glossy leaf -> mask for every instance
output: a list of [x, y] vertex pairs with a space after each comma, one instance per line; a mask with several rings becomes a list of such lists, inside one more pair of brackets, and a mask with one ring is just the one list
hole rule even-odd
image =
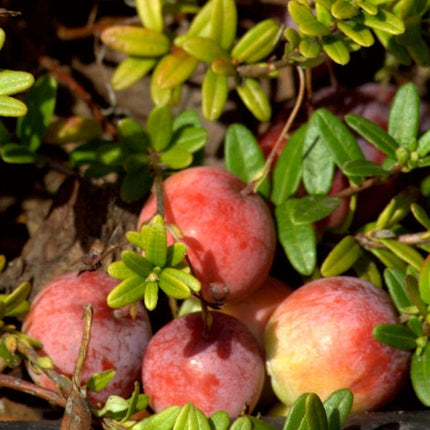
[[292, 215], [294, 222], [298, 224], [307, 223], [312, 223], [322, 219], [329, 215], [341, 205], [342, 199], [325, 195], [310, 195], [297, 199]]
[[147, 122], [146, 128], [150, 138], [150, 141], [154, 149], [158, 151], [162, 151], [167, 148], [169, 144], [172, 137], [172, 130], [173, 116], [169, 107], [164, 105], [155, 107], [150, 113]]
[[306, 400], [306, 417], [309, 430], [328, 430], [328, 424], [326, 412], [323, 404], [321, 400], [318, 395], [314, 393], [310, 393]]
[[125, 265], [134, 272], [140, 276], [145, 279], [153, 270], [153, 266], [150, 261], [141, 255], [133, 251], [124, 250], [121, 254], [121, 258]]
[[145, 292], [145, 282], [139, 275], [135, 275], [131, 277], [126, 279], [116, 286], [109, 294], [107, 298], [107, 304], [112, 308], [117, 308], [125, 306], [143, 299]]
[[184, 51], [183, 49], [179, 48], [173, 49], [171, 54], [167, 55], [164, 59], [162, 64], [157, 71], [157, 83], [161, 89], [171, 89], [183, 83], [193, 74], [199, 63], [198, 59]]
[[430, 231], [430, 218], [424, 208], [416, 203], [412, 203], [410, 207], [411, 211], [415, 218], [426, 230]]
[[395, 152], [398, 146], [397, 141], [378, 125], [368, 119], [356, 114], [346, 114], [345, 120], [349, 126], [363, 137], [367, 141], [375, 146], [391, 158], [395, 159]]
[[121, 166], [125, 159], [125, 155], [124, 148], [116, 142], [112, 143], [106, 143], [98, 147], [96, 153], [96, 160], [102, 164], [108, 166]]
[[54, 78], [49, 76], [45, 76], [38, 79], [28, 92], [24, 101], [28, 109], [27, 115], [18, 118], [16, 130], [17, 134], [21, 141], [26, 143], [31, 151], [36, 151], [39, 147], [42, 141], [45, 132], [49, 124], [55, 109], [56, 101], [57, 84]]
[[15, 289], [10, 293], [2, 297], [2, 300], [6, 307], [6, 315], [9, 315], [12, 311], [23, 303], [28, 298], [31, 291], [31, 284], [28, 282], [23, 282]]
[[304, 139], [302, 169], [303, 167], [303, 183], [306, 190], [309, 194], [327, 194], [331, 188], [333, 181], [335, 166], [334, 160], [328, 147], [324, 143], [321, 138], [319, 129], [320, 125], [317, 116], [312, 115], [308, 123], [308, 128]]
[[421, 299], [427, 304], [430, 304], [430, 258], [427, 258], [424, 262], [420, 270], [419, 283], [419, 290]]
[[222, 113], [228, 97], [228, 84], [227, 77], [215, 73], [212, 69], [207, 69], [202, 86], [202, 108], [203, 116], [207, 119], [213, 121], [218, 119]]
[[335, 162], [340, 169], [342, 169], [345, 163], [351, 160], [364, 160], [364, 156], [356, 140], [346, 127], [334, 114], [323, 108], [314, 112], [318, 120], [319, 126], [319, 133], [324, 144], [331, 153]]
[[158, 282], [154, 281], [149, 281], [145, 283], [145, 287], [144, 296], [143, 298], [146, 309], [147, 309], [151, 311], [155, 309], [157, 305], [158, 301], [158, 292], [159, 288], [158, 286]]
[[240, 62], [255, 63], [267, 57], [274, 49], [281, 35], [281, 26], [273, 19], [269, 18], [258, 23], [245, 33], [233, 48], [231, 55], [234, 59]]
[[353, 394], [351, 390], [345, 388], [334, 391], [324, 402], [324, 410], [325, 408], [328, 424], [328, 428], [331, 430], [341, 430], [349, 415], [351, 411], [353, 402]]
[[208, 420], [211, 426], [211, 429], [216, 430], [226, 430], [229, 428], [230, 424], [230, 418], [227, 412], [223, 411], [216, 411], [210, 416], [209, 416]]
[[157, 62], [157, 58], [146, 58], [130, 56], [127, 56], [116, 68], [111, 78], [111, 85], [114, 90], [119, 91], [129, 88], [149, 73], [153, 69]]
[[133, 426], [133, 430], [172, 430], [173, 427], [182, 407], [174, 405], [176, 406], [171, 406], [158, 413], [154, 414], [147, 418], [141, 421]]
[[229, 55], [227, 51], [221, 47], [219, 43], [212, 39], [204, 37], [194, 36], [196, 37], [189, 37], [183, 42], [182, 47], [185, 52], [199, 60], [211, 63], [215, 60], [219, 58], [229, 58]]
[[271, 201], [276, 205], [278, 205], [284, 202], [290, 197], [294, 195], [298, 188], [300, 183], [302, 172], [302, 155], [307, 127], [306, 126], [302, 126], [292, 133], [288, 140], [288, 144], [285, 145], [277, 161], [273, 170]]
[[309, 36], [322, 36], [326, 35], [330, 33], [330, 29], [326, 26], [318, 21], [314, 15], [309, 7], [302, 4], [297, 1], [290, 1], [287, 5], [289, 13], [297, 25], [300, 31], [305, 34]]
[[167, 251], [166, 262], [166, 266], [171, 267], [177, 266], [178, 265], [184, 260], [186, 253], [187, 249], [185, 245], [180, 242], [176, 242], [174, 243], [168, 247]]
[[406, 262], [393, 253], [387, 249], [381, 248], [370, 248], [369, 251], [377, 257], [387, 268], [405, 270], [407, 265]]
[[363, 11], [363, 23], [364, 25], [373, 29], [377, 29], [389, 34], [396, 35], [402, 34], [405, 30], [403, 22], [396, 16], [385, 9], [379, 7], [377, 14], [374, 15], [367, 12], [368, 11]]
[[136, 0], [135, 5], [138, 15], [141, 21], [146, 28], [160, 32], [162, 31], [164, 26], [163, 22], [162, 5], [162, 0]]
[[424, 259], [420, 253], [411, 246], [407, 244], [390, 239], [380, 239], [379, 241], [384, 244], [387, 248], [400, 258], [413, 267], [419, 271], [423, 263]]
[[206, 37], [210, 37], [211, 29], [211, 22], [212, 10], [213, 2], [208, 0], [194, 17], [186, 34], [182, 37], [180, 36], [175, 39], [175, 44], [181, 46], [183, 41], [190, 37], [195, 36]]
[[430, 129], [428, 129], [419, 137], [417, 147], [417, 152], [419, 156], [419, 157], [423, 157], [427, 156], [430, 152]]
[[198, 128], [202, 127], [202, 123], [200, 119], [199, 114], [193, 109], [184, 109], [179, 112], [174, 118], [173, 123], [173, 132], [176, 134], [189, 127]]
[[194, 153], [205, 147], [208, 137], [208, 133], [206, 129], [202, 127], [184, 127], [183, 129], [179, 130], [174, 134], [171, 145], [173, 149], [178, 149], [187, 151], [191, 153]]
[[354, 263], [353, 268], [358, 277], [361, 279], [371, 283], [378, 287], [382, 288], [383, 282], [381, 274], [379, 270], [378, 266], [375, 261], [365, 254], [362, 254], [360, 258]]
[[380, 176], [387, 175], [389, 172], [383, 168], [380, 164], [367, 160], [352, 160], [343, 164], [343, 173], [349, 177], [359, 176], [363, 177], [376, 176]]
[[1, 148], [1, 157], [5, 162], [10, 163], [23, 164], [30, 163], [34, 163], [36, 160], [35, 154], [26, 146], [22, 144], [8, 143]]
[[[128, 267], [124, 262], [120, 260], [121, 261], [115, 261], [111, 263], [108, 267], [107, 271], [110, 276], [116, 279], [123, 280], [136, 275], [135, 271]], [[132, 241], [129, 242], [133, 243]]]
[[192, 164], [193, 158], [192, 154], [188, 151], [180, 148], [173, 147], [161, 153], [160, 157], [160, 161], [164, 164], [170, 168], [175, 170], [184, 169]]
[[148, 152], [149, 140], [148, 136], [143, 129], [141, 124], [137, 121], [133, 119], [129, 118], [125, 118], [120, 120], [117, 126], [117, 132], [122, 144], [126, 147], [128, 151], [139, 153], [144, 153]]
[[181, 92], [182, 86], [180, 85], [173, 88], [164, 89], [159, 86], [157, 82], [157, 76], [163, 65], [168, 56], [164, 56], [158, 63], [152, 75], [150, 83], [150, 92], [151, 98], [156, 106], [176, 106], [180, 102], [182, 91]]
[[219, 43], [222, 48], [226, 50], [230, 49], [235, 39], [237, 26], [237, 10], [235, 0], [211, 0], [212, 4], [210, 22], [211, 22], [210, 37], [214, 40]]
[[404, 219], [408, 215], [410, 210], [410, 206], [413, 202], [415, 197], [413, 193], [411, 194], [404, 192], [405, 193], [400, 193], [392, 198], [385, 208], [381, 211], [376, 221], [375, 228], [380, 230], [389, 228], [395, 225]]
[[406, 83], [396, 93], [392, 102], [389, 114], [388, 131], [391, 136], [402, 146], [408, 149], [412, 149], [411, 146], [412, 142], [417, 138], [419, 128], [420, 110], [420, 100], [416, 86], [412, 83]]
[[302, 55], [307, 58], [315, 58], [319, 56], [321, 52], [321, 46], [313, 41], [307, 39], [303, 39], [299, 44], [299, 50]]
[[292, 213], [297, 200], [291, 199], [275, 207], [275, 216], [278, 229], [278, 236], [281, 244], [292, 266], [300, 273], [307, 276], [312, 274], [316, 265], [316, 239], [315, 232], [311, 224], [294, 224]]
[[325, 53], [336, 63], [342, 65], [346, 65], [350, 60], [350, 53], [348, 47], [340, 37], [336, 35], [331, 36], [327, 36], [321, 39], [321, 45]]
[[[256, 139], [247, 127], [241, 124], [234, 124], [228, 127], [225, 137], [224, 156], [225, 163], [227, 170], [233, 173], [246, 183], [250, 183], [263, 168], [265, 163], [265, 159]], [[269, 188], [268, 180], [266, 179], [263, 185], [259, 190], [265, 195], [267, 195]]]
[[168, 53], [170, 46], [170, 41], [168, 37], [161, 32], [142, 27], [123, 25], [119, 25], [106, 28], [101, 34], [101, 40], [105, 45], [114, 50], [120, 51], [132, 56], [149, 57], [158, 57]]
[[[331, 12], [336, 19], [340, 20], [346, 20], [352, 18], [359, 13], [359, 9], [351, 2], [344, 0], [336, 0], [330, 8]], [[341, 21], [337, 23], [339, 24], [343, 22]]]
[[236, 87], [236, 89], [242, 101], [250, 112], [260, 121], [264, 122], [269, 120], [271, 116], [271, 106], [268, 98], [260, 84], [256, 79], [250, 78], [245, 78], [242, 84]]
[[167, 234], [163, 219], [160, 215], [156, 215], [148, 229], [148, 236], [145, 251], [146, 258], [155, 266], [160, 268], [164, 267], [166, 263], [167, 253]]
[[230, 428], [230, 430], [252, 430], [253, 426], [251, 421], [248, 416], [240, 416], [235, 420]]
[[2, 49], [6, 38], [6, 34], [4, 30], [2, 29], [0, 29], [0, 49]]
[[407, 327], [403, 325], [397, 324], [393, 324], [386, 323], [382, 324], [378, 324], [373, 330], [373, 336], [379, 341], [389, 346], [400, 349], [407, 350], [415, 349], [417, 347], [416, 338], [415, 334]]
[[0, 96], [8, 96], [12, 95], [28, 90], [34, 83], [34, 79], [33, 75], [27, 72], [19, 71], [15, 71], [3, 69], [4, 70], [0, 70]]
[[195, 278], [193, 276], [182, 271], [174, 268], [166, 268], [159, 274], [159, 287], [169, 296], [173, 298], [182, 300], [190, 297], [192, 291], [196, 292], [200, 290], [200, 282]]
[[416, 353], [412, 356], [410, 374], [412, 384], [415, 393], [419, 400], [426, 406], [430, 406], [430, 343], [427, 343], [422, 353], [417, 355]]
[[401, 270], [394, 268], [389, 268], [384, 270], [384, 279], [386, 283], [390, 296], [398, 311], [400, 312], [404, 309], [413, 306], [414, 302], [407, 288], [405, 281], [405, 272]]
[[108, 385], [114, 377], [117, 372], [113, 369], [109, 369], [99, 373], [91, 376], [88, 380], [85, 385], [86, 389], [90, 391], [96, 392], [100, 391]]
[[350, 269], [357, 260], [361, 257], [362, 253], [361, 248], [353, 236], [345, 236], [330, 252], [323, 262], [320, 269], [322, 276], [327, 277], [340, 275]]
[[342, 33], [343, 33], [353, 41], [359, 45], [364, 47], [368, 47], [372, 46], [374, 42], [374, 38], [370, 30], [366, 27], [354, 21], [341, 21], [337, 23], [337, 26]]

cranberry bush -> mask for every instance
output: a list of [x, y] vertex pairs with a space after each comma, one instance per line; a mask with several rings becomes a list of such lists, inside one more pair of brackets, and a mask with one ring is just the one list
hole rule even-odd
[[[425, 94], [408, 74], [430, 64], [427, 23], [430, 6], [426, 1], [336, 0], [290, 1], [283, 5], [283, 16], [254, 17], [250, 26], [241, 14], [242, 6], [233, 0], [185, 1], [135, 0], [136, 22], [104, 26], [97, 38], [104, 48], [120, 55], [109, 85], [117, 93], [143, 81], [147, 85], [152, 109], [144, 124], [130, 117], [119, 116], [111, 123], [101, 116], [66, 118], [56, 114], [58, 83], [54, 77], [7, 70], [0, 71], [0, 115], [18, 119], [2, 124], [0, 138], [2, 163], [46, 166], [95, 181], [114, 181], [118, 199], [146, 204], [135, 230], [126, 234], [127, 249], [106, 270], [118, 283], [106, 296], [106, 304], [113, 309], [128, 306], [132, 317], [141, 301], [149, 311], [157, 313], [163, 292], [171, 306], [173, 323], [184, 321], [183, 335], [177, 340], [178, 360], [168, 357], [163, 376], [174, 381], [168, 372], [177, 364], [176, 373], [199, 361], [181, 341], [200, 335], [197, 349], [207, 349], [212, 328], [220, 316], [213, 312], [250, 298], [273, 274], [297, 290], [310, 281], [344, 275], [362, 279], [387, 292], [401, 318], [397, 322], [374, 323], [373, 338], [389, 347], [411, 351], [410, 379], [415, 393], [424, 406], [430, 406], [428, 305], [430, 301], [429, 269], [429, 179], [430, 141]], [[250, 414], [263, 387], [261, 344], [247, 346], [258, 366], [252, 396], [243, 388], [243, 414], [236, 404], [232, 415], [182, 399], [180, 403], [158, 408], [137, 382], [130, 398], [111, 395], [102, 407], [89, 409], [85, 422], [97, 417], [105, 428], [159, 429], [214, 428], [218, 429], [271, 428], [264, 420]], [[351, 110], [342, 116], [333, 106], [314, 103], [312, 97], [317, 74], [325, 67], [330, 70], [330, 86], [338, 95], [335, 70], [344, 70], [360, 53], [375, 46], [383, 49], [383, 61], [374, 78], [380, 88], [393, 83], [395, 90], [384, 121]], [[42, 345], [7, 320], [28, 312], [30, 285], [23, 282], [12, 293], [0, 295], [0, 370], [19, 367], [23, 360], [55, 382], [71, 398], [81, 402], [74, 412], [85, 412], [86, 394], [81, 384], [83, 363], [78, 363], [72, 376], [60, 375], [49, 357], [39, 355]], [[348, 387], [340, 387], [325, 399], [312, 392], [301, 393], [291, 406], [283, 429], [341, 429], [353, 405], [353, 393]], [[216, 190], [199, 178], [187, 189], [185, 184], [169, 185], [193, 172], [219, 171], [205, 165], [205, 148], [211, 137], [204, 122], [222, 122], [233, 99], [252, 120], [227, 124], [223, 141], [223, 175], [232, 179], [235, 197], [215, 198]], [[286, 69], [295, 76], [295, 94], [269, 147], [262, 147], [252, 122], [268, 127], [277, 112], [266, 85], [276, 82]], [[195, 110], [180, 108], [186, 85], [198, 86], [199, 106]], [[378, 189], [389, 203], [367, 213], [366, 191]], [[66, 156], [60, 161], [47, 156], [46, 146], [63, 145]], [[110, 379], [103, 372], [90, 378], [90, 384], [102, 390]], [[326, 221], [342, 205], [341, 221], [331, 224]], [[235, 346], [234, 339], [216, 349], [219, 356]], [[362, 145], [364, 139], [380, 157], [372, 159]], [[197, 302], [198, 318], [185, 310]], [[254, 339], [245, 326], [239, 325], [244, 338]], [[54, 396], [39, 388], [36, 393], [53, 401]], [[249, 216], [250, 201], [259, 208]], [[180, 392], [192, 391], [182, 380]], [[241, 369], [237, 364], [222, 362], [231, 369]], [[19, 100], [15, 94], [26, 91], [25, 99]], [[97, 265], [88, 265], [83, 271], [97, 270]], [[6, 39], [3, 30], [0, 34], [0, 48]], [[88, 351], [82, 346], [81, 362]], [[142, 419], [144, 410], [154, 412]], [[179, 360], [181, 354], [194, 360]]]

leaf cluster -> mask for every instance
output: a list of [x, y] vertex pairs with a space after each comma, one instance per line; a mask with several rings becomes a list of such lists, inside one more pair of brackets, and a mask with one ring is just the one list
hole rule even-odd
[[147, 309], [152, 310], [157, 306], [159, 289], [163, 291], [169, 296], [175, 299], [185, 299], [200, 291], [201, 284], [190, 272], [189, 266], [184, 262], [186, 254], [186, 246], [182, 243], [177, 241], [167, 247], [167, 230], [161, 215], [156, 215], [148, 224], [144, 224], [139, 232], [128, 232], [126, 236], [130, 243], [143, 251], [144, 255], [139, 252], [131, 251], [122, 251], [121, 260], [111, 263], [108, 269], [109, 275], [122, 281], [114, 288], [108, 296], [107, 301], [108, 305], [114, 308], [125, 306], [143, 300]]
[[[352, 52], [372, 46], [377, 39], [400, 63], [426, 65], [430, 63], [430, 56], [425, 37], [425, 19], [430, 7], [425, 0], [414, 2], [403, 0], [396, 1], [356, 0], [317, 0], [314, 5], [302, 0], [292, 0], [287, 3], [288, 12], [297, 29], [292, 27], [284, 29], [275, 19], [269, 18], [256, 23], [239, 38], [236, 3], [232, 0], [209, 0], [193, 16], [185, 33], [171, 35], [165, 24], [164, 14], [168, 13], [161, 0], [138, 0], [135, 5], [142, 26], [125, 25], [108, 27], [101, 35], [102, 42], [110, 48], [128, 54], [117, 67], [111, 81], [114, 90], [121, 90], [129, 87], [150, 73], [151, 98], [156, 105], [176, 105], [180, 100], [182, 84], [192, 76], [200, 63], [205, 65], [202, 87], [202, 112], [205, 118], [216, 121], [222, 113], [232, 87], [248, 110], [260, 121], [268, 121], [271, 116], [271, 106], [258, 78], [262, 76], [270, 78], [276, 76], [279, 68], [294, 64], [309, 68], [317, 66], [327, 57], [336, 63], [343, 65], [348, 64]], [[279, 56], [278, 49], [283, 46], [283, 53]]]
[[[342, 196], [328, 196], [335, 169], [339, 169], [350, 181], [350, 195], [353, 202], [363, 185], [380, 183], [395, 175], [404, 174], [428, 166], [429, 146], [429, 132], [420, 133], [420, 101], [415, 84], [407, 83], [398, 90], [391, 105], [387, 130], [359, 115], [349, 114], [345, 116], [346, 124], [325, 108], [315, 110], [307, 122], [292, 133], [274, 166], [270, 184], [261, 184], [259, 190], [273, 204], [278, 230], [278, 238], [292, 266], [302, 275], [309, 276], [315, 272], [318, 262], [316, 233], [313, 224], [331, 214], [342, 201]], [[416, 268], [422, 261], [415, 255], [404, 257], [412, 253], [413, 247], [397, 240], [398, 232], [394, 230], [388, 240], [378, 237], [378, 246], [370, 246], [360, 235], [361, 242], [348, 230], [355, 208], [351, 205], [350, 217], [338, 233], [348, 234], [331, 252], [321, 266], [322, 276], [328, 276], [342, 273], [352, 268], [360, 276], [371, 278], [376, 284], [380, 283], [375, 267], [364, 254], [363, 248], [367, 248], [384, 262], [388, 263], [387, 252], [394, 265], [408, 258], [413, 260]], [[252, 181], [266, 166], [256, 140], [243, 125], [235, 124], [227, 132], [225, 155], [227, 168], [246, 181]], [[409, 212], [414, 196], [402, 193], [391, 201], [365, 236], [374, 238], [376, 230], [387, 230], [395, 227]], [[366, 160], [357, 142], [355, 132], [387, 155], [382, 165]], [[297, 198], [297, 192], [302, 184], [306, 192], [305, 197]], [[402, 257], [392, 257], [400, 253]]]
[[119, 174], [120, 190], [120, 196], [125, 200], [137, 200], [148, 193], [152, 184], [154, 174], [162, 170], [180, 170], [199, 162], [201, 153], [206, 143], [208, 136], [207, 131], [202, 126], [197, 113], [191, 110], [184, 110], [174, 117], [169, 106], [162, 105], [156, 107], [150, 112], [145, 129], [135, 120], [127, 118], [120, 121], [117, 128], [119, 142], [100, 139], [94, 139], [79, 146], [70, 153], [70, 160], [73, 166], [80, 167], [86, 167], [85, 174], [89, 177], [98, 178], [113, 172]]

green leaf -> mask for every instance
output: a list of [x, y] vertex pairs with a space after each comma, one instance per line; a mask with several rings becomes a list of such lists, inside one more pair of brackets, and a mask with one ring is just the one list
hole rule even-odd
[[57, 85], [56, 81], [51, 76], [45, 76], [38, 79], [28, 93], [24, 101], [28, 109], [27, 115], [18, 118], [16, 131], [20, 140], [25, 143], [31, 151], [36, 151], [39, 147], [42, 141], [45, 132], [49, 124], [55, 109]]
[[[356, 5], [348, 1], [342, 0], [336, 0], [332, 5], [330, 9], [332, 14], [336, 19], [341, 20], [346, 20], [352, 18], [360, 12]], [[342, 21], [339, 21], [338, 24], [342, 23]]]
[[168, 37], [162, 33], [151, 29], [134, 26], [124, 25], [116, 25], [118, 26], [107, 27], [101, 34], [101, 40], [105, 45], [114, 50], [120, 51], [129, 55], [140, 57], [158, 57], [168, 53], [170, 48], [170, 41]]
[[208, 419], [210, 426], [211, 424], [211, 429], [216, 430], [226, 430], [229, 428], [230, 424], [230, 418], [227, 412], [223, 411], [215, 411]]
[[174, 425], [173, 430], [210, 430], [209, 424], [206, 418], [202, 412], [191, 403], [186, 403], [181, 409], [179, 414]]
[[3, 69], [4, 70], [0, 70], [0, 96], [8, 96], [12, 95], [28, 90], [34, 83], [34, 79], [33, 75], [27, 72], [7, 70]]
[[408, 308], [414, 306], [414, 302], [407, 288], [405, 281], [405, 277], [406, 275], [404, 271], [394, 268], [387, 268], [384, 272], [384, 279], [388, 289], [391, 298], [398, 311], [401, 313], [403, 309]]
[[111, 143], [106, 143], [98, 147], [96, 153], [96, 160], [102, 164], [108, 166], [121, 166], [124, 160], [125, 160], [125, 156], [124, 147], [115, 142]]
[[103, 132], [102, 126], [98, 120], [92, 118], [88, 118], [73, 116], [61, 117], [53, 119], [48, 126], [44, 135], [44, 142], [48, 143], [59, 144], [82, 141], [86, 141], [100, 138]]
[[320, 269], [322, 276], [327, 277], [340, 275], [350, 269], [361, 256], [362, 252], [361, 248], [353, 236], [345, 236], [330, 252], [323, 262]]
[[235, 420], [230, 428], [230, 430], [252, 430], [253, 426], [249, 416], [240, 416]]
[[207, 69], [202, 86], [202, 111], [205, 118], [211, 121], [217, 120], [222, 113], [228, 97], [228, 81], [226, 76], [216, 74], [212, 69]]
[[165, 267], [167, 255], [167, 234], [163, 219], [160, 215], [156, 215], [153, 220], [148, 231], [148, 236], [145, 251], [146, 258], [155, 266], [161, 268]]
[[311, 224], [294, 224], [292, 212], [293, 213], [294, 207], [297, 203], [297, 199], [291, 199], [275, 207], [275, 214], [278, 230], [278, 236], [281, 244], [292, 266], [301, 274], [308, 276], [312, 274], [316, 265], [316, 237], [315, 232]]
[[174, 267], [182, 263], [185, 257], [187, 250], [186, 245], [180, 242], [175, 242], [167, 248], [166, 265], [166, 267]]
[[328, 424], [328, 428], [331, 430], [341, 430], [347, 419], [351, 411], [353, 402], [353, 394], [351, 390], [345, 388], [334, 391], [324, 402], [324, 406], [326, 413]]
[[399, 144], [409, 150], [413, 150], [411, 146], [417, 136], [419, 128], [420, 110], [420, 100], [416, 86], [412, 83], [408, 83], [401, 86], [396, 93], [390, 108], [388, 126], [388, 132]]
[[175, 45], [181, 46], [183, 41], [192, 36], [210, 37], [212, 27], [211, 22], [213, 1], [207, 1], [193, 19], [187, 32], [184, 36], [180, 36], [175, 39]]
[[430, 218], [424, 208], [416, 203], [412, 203], [410, 207], [411, 211], [415, 218], [426, 230], [430, 231]]
[[172, 137], [172, 129], [173, 117], [170, 109], [168, 106], [162, 105], [163, 106], [158, 106], [152, 109], [149, 115], [147, 122], [147, 131], [149, 135], [151, 144], [156, 151], [162, 151], [167, 148], [169, 144]]
[[187, 126], [189, 127], [184, 127], [174, 132], [173, 138], [171, 143], [171, 147], [177, 149], [185, 150], [191, 153], [195, 153], [204, 147], [208, 139], [208, 133], [206, 129], [200, 126]]
[[393, 14], [382, 8], [379, 8], [377, 14], [373, 15], [363, 10], [363, 24], [367, 27], [374, 29], [380, 30], [386, 33], [394, 35], [398, 35], [404, 33], [405, 29], [403, 22], [397, 17]]
[[26, 146], [22, 144], [12, 143], [8, 143], [1, 148], [1, 156], [4, 161], [8, 163], [21, 164], [33, 163], [36, 161], [36, 157], [34, 153]]
[[171, 406], [158, 413], [154, 414], [147, 418], [141, 421], [133, 426], [133, 430], [172, 430], [173, 427], [182, 407], [174, 405], [176, 406]]
[[416, 336], [408, 327], [398, 324], [393, 324], [385, 323], [383, 324], [378, 324], [373, 330], [373, 336], [379, 341], [389, 346], [399, 349], [408, 350], [417, 348]]
[[146, 282], [145, 286], [144, 299], [145, 308], [151, 311], [155, 309], [157, 305], [158, 301], [158, 282], [154, 281], [148, 281], [150, 282]]
[[127, 400], [121, 397], [114, 395], [110, 395], [104, 405], [104, 406], [101, 410], [97, 410], [96, 415], [100, 417], [106, 416], [111, 417], [116, 417], [127, 411], [129, 407], [129, 404]]
[[182, 43], [182, 47], [185, 52], [199, 60], [211, 63], [215, 60], [219, 58], [229, 58], [229, 54], [219, 43], [212, 39], [205, 37], [196, 36], [194, 37], [189, 37]]
[[144, 297], [145, 291], [145, 281], [138, 275], [136, 275], [131, 277], [124, 280], [112, 290], [109, 294], [107, 298], [107, 304], [112, 308], [117, 308], [125, 306], [138, 301]]
[[330, 28], [321, 23], [316, 19], [311, 10], [309, 6], [302, 4], [297, 1], [289, 1], [287, 5], [289, 13], [293, 19], [296, 23], [300, 31], [309, 36], [322, 36], [326, 35], [330, 33]]
[[120, 120], [117, 126], [117, 131], [121, 142], [128, 150], [132, 152], [143, 153], [147, 152], [149, 143], [149, 139], [147, 135], [139, 122], [133, 119], [129, 118], [125, 118]]
[[377, 163], [367, 160], [352, 160], [345, 163], [344, 164], [342, 169], [344, 174], [350, 177], [359, 176], [363, 177], [374, 176], [380, 176], [387, 175], [389, 172], [382, 167]]
[[268, 56], [274, 49], [282, 33], [281, 34], [282, 27], [273, 19], [269, 18], [258, 23], [245, 33], [233, 48], [231, 55], [234, 59], [240, 62], [255, 63], [260, 61]]
[[175, 48], [172, 52], [164, 57], [162, 65], [157, 70], [157, 83], [161, 89], [171, 89], [183, 83], [193, 74], [199, 63], [199, 60], [186, 52], [180, 48]]
[[378, 287], [382, 288], [383, 282], [381, 274], [379, 270], [378, 266], [374, 260], [370, 258], [367, 254], [364, 254], [354, 263], [353, 268], [359, 278], [366, 281], [371, 283]]
[[421, 299], [427, 304], [430, 304], [430, 258], [426, 258], [420, 270], [419, 283], [419, 290]]
[[2, 300], [6, 307], [6, 315], [9, 315], [12, 311], [23, 303], [28, 298], [31, 291], [31, 284], [28, 282], [22, 282], [17, 288], [7, 295], [2, 297]]
[[420, 253], [411, 246], [407, 244], [391, 239], [379, 239], [380, 242], [396, 255], [410, 265], [419, 271], [423, 263], [424, 259]]
[[159, 276], [159, 287], [169, 296], [173, 298], [180, 299], [185, 299], [189, 297], [191, 293], [191, 291], [196, 292], [200, 291], [201, 286], [199, 281], [193, 276], [187, 273], [177, 269], [173, 268], [166, 268], [162, 270]]
[[142, 168], [137, 170], [127, 173], [122, 180], [120, 188], [120, 196], [122, 200], [127, 201], [134, 201], [138, 200], [147, 195], [150, 191], [151, 187], [153, 183], [153, 178], [148, 168]]
[[342, 65], [346, 65], [350, 60], [350, 54], [349, 50], [347, 46], [340, 36], [336, 35], [328, 36], [321, 39], [321, 45], [325, 53], [336, 63]]
[[430, 129], [429, 129], [423, 133], [418, 140], [417, 147], [417, 152], [419, 156], [419, 157], [423, 157], [427, 156], [430, 152]]
[[293, 404], [288, 414], [284, 425], [283, 430], [308, 430], [306, 412], [306, 404], [309, 393], [304, 393], [298, 397]]
[[210, 23], [210, 37], [214, 40], [219, 43], [222, 48], [226, 50], [230, 49], [235, 38], [237, 29], [237, 12], [235, 0], [211, 0], [212, 5], [211, 10]]
[[328, 424], [326, 412], [323, 404], [321, 400], [318, 395], [314, 393], [310, 393], [307, 397], [306, 402], [306, 417], [308, 428], [310, 430], [328, 430]]
[[[228, 127], [225, 137], [224, 157], [226, 168], [240, 178], [244, 183], [250, 183], [263, 168], [265, 163], [265, 159], [256, 139], [247, 127], [241, 124], [233, 124]], [[259, 189], [266, 196], [270, 187], [267, 178], [264, 182], [263, 187]]]
[[193, 109], [184, 109], [177, 114], [174, 118], [173, 123], [173, 131], [176, 135], [177, 133], [181, 133], [181, 131], [190, 127], [193, 128], [202, 128], [202, 123], [200, 119], [199, 114]]
[[113, 369], [109, 369], [99, 373], [91, 376], [88, 380], [85, 385], [87, 389], [87, 390], [91, 391], [96, 392], [100, 391], [106, 387], [114, 377], [116, 373], [117, 372]]
[[313, 115], [308, 123], [308, 128], [305, 136], [305, 140], [303, 148], [303, 160], [302, 164], [303, 172], [303, 183], [308, 194], [327, 194], [330, 190], [332, 186], [335, 168], [334, 160], [328, 148], [321, 139], [319, 128], [319, 122], [317, 116]]
[[329, 215], [341, 205], [342, 199], [325, 195], [310, 195], [297, 199], [293, 212], [293, 221], [297, 224], [308, 223], [312, 223], [322, 219]]
[[153, 69], [157, 62], [157, 59], [153, 58], [146, 58], [130, 56], [127, 56], [115, 69], [111, 79], [112, 88], [117, 91], [121, 91], [130, 87], [149, 73]]
[[136, 252], [127, 250], [126, 250], [121, 253], [121, 258], [124, 264], [136, 274], [140, 276], [145, 279], [153, 270], [153, 266], [149, 260]]
[[163, 21], [162, 6], [162, 0], [136, 0], [135, 5], [138, 15], [141, 21], [146, 28], [160, 32], [163, 30], [164, 25]]
[[160, 161], [164, 164], [170, 168], [175, 170], [184, 169], [192, 164], [193, 158], [192, 154], [186, 150], [174, 147], [172, 147], [166, 151], [162, 152], [160, 156]]
[[136, 275], [136, 273], [131, 269], [128, 266], [127, 267], [123, 261], [113, 261], [108, 267], [108, 274], [115, 279], [124, 280], [128, 278]]
[[245, 78], [242, 84], [236, 87], [236, 89], [242, 101], [250, 112], [260, 121], [264, 122], [269, 120], [271, 116], [271, 106], [268, 98], [260, 84], [256, 79], [250, 78]]
[[427, 343], [422, 353], [420, 354], [415, 353], [412, 357], [411, 364], [410, 374], [412, 385], [414, 389], [416, 395], [421, 402], [426, 406], [430, 406], [430, 343]]
[[282, 151], [274, 167], [273, 172], [272, 187], [271, 200], [275, 205], [279, 205], [295, 194], [299, 186], [302, 173], [302, 155], [307, 127], [304, 125], [292, 133]]
[[367, 141], [375, 146], [390, 157], [390, 158], [395, 159], [395, 152], [398, 146], [397, 141], [378, 125], [368, 119], [356, 114], [347, 114], [345, 117], [347, 124], [358, 133]]
[[387, 249], [381, 248], [370, 248], [369, 251], [373, 254], [388, 268], [395, 269], [397, 268], [401, 270], [406, 270], [407, 263]]
[[410, 206], [413, 202], [415, 198], [414, 193], [402, 192], [391, 199], [387, 205], [381, 212], [376, 220], [375, 229], [387, 229], [394, 226], [402, 220], [409, 214], [410, 210]]
[[180, 102], [182, 86], [180, 85], [174, 88], [164, 89], [159, 86], [157, 82], [158, 73], [159, 73], [168, 57], [167, 54], [159, 61], [154, 70], [151, 77], [150, 84], [150, 92], [151, 98], [156, 106], [166, 105], [167, 106], [175, 106]]
[[366, 27], [354, 21], [341, 21], [337, 23], [338, 28], [348, 37], [353, 41], [359, 45], [364, 47], [368, 47], [372, 46], [374, 42], [374, 38], [370, 30]]

